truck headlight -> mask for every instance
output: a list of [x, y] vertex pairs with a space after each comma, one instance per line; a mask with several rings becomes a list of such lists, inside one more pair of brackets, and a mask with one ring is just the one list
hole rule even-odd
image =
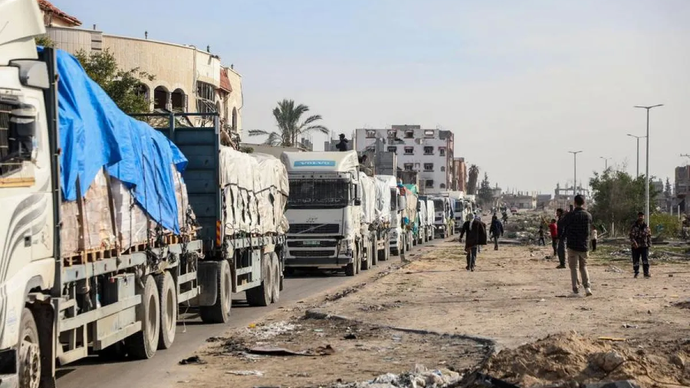
[[347, 239], [343, 239], [339, 241], [338, 248], [339, 252], [344, 253], [348, 255], [352, 255], [352, 241]]

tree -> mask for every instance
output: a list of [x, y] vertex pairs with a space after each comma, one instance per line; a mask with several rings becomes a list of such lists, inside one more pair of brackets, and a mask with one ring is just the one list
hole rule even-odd
[[477, 185], [479, 173], [479, 168], [475, 165], [474, 164], [470, 166], [468, 173], [468, 177], [467, 192], [469, 195], [473, 195], [477, 194]]
[[297, 144], [300, 136], [313, 131], [317, 131], [326, 134], [330, 132], [325, 126], [313, 124], [323, 118], [319, 115], [312, 115], [301, 121], [302, 115], [309, 111], [309, 107], [302, 104], [296, 106], [293, 100], [284, 99], [278, 103], [278, 106], [272, 111], [278, 128], [278, 132], [270, 132], [262, 130], [252, 130], [248, 131], [250, 136], [268, 136], [264, 144], [275, 146], [293, 147]]
[[[592, 214], [595, 223], [603, 223], [614, 226], [618, 230], [626, 230], [635, 220], [638, 211], [644, 211], [645, 201], [645, 177], [641, 176], [634, 178], [627, 173], [622, 171], [608, 169], [602, 174], [595, 172], [591, 181], [593, 205], [589, 209]], [[654, 203], [657, 193], [650, 181], [650, 203]]]
[[673, 197], [673, 189], [669, 178], [667, 178], [666, 181], [665, 186], [665, 190], [664, 194], [666, 199], [669, 199]]
[[493, 205], [493, 191], [490, 184], [487, 173], [485, 171], [485, 175], [480, 185], [478, 196], [480, 202], [485, 205]]
[[78, 51], [75, 56], [79, 61], [89, 77], [101, 87], [124, 113], [148, 113], [150, 110], [150, 105], [145, 96], [141, 93], [142, 79], [146, 79], [150, 81], [154, 80], [154, 76], [136, 68], [125, 71], [119, 68], [113, 54], [107, 50], [100, 52], [92, 52], [88, 54], [83, 50]]
[[43, 35], [35, 38], [36, 45], [39, 46], [47, 47], [51, 48], [55, 47], [55, 42], [47, 35]]

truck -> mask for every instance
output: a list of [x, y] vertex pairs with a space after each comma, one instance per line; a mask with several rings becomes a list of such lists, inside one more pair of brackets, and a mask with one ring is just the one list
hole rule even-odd
[[282, 287], [282, 262], [287, 226], [282, 212], [288, 196], [287, 173], [276, 158], [244, 159], [255, 171], [242, 177], [232, 165], [238, 151], [222, 149], [217, 115], [211, 127], [176, 127], [182, 119], [173, 113], [163, 119], [162, 132], [123, 113], [96, 83], [89, 79], [75, 58], [60, 50], [36, 47], [34, 37], [46, 34], [42, 15], [35, 0], [0, 0], [0, 99], [0, 203], [7, 213], [0, 221], [0, 277], [0, 387], [54, 387], [56, 367], [86, 357], [90, 352], [146, 359], [173, 345], [181, 304], [198, 312], [204, 323], [223, 323], [229, 321], [233, 292], [246, 291], [248, 303], [263, 306], [277, 301]]
[[418, 197], [418, 190], [416, 185], [412, 184], [404, 184], [403, 186], [405, 190], [406, 198], [406, 216], [408, 219], [408, 228], [411, 233], [410, 235], [411, 245], [417, 245], [423, 243], [421, 219], [420, 214], [421, 209]]
[[368, 235], [364, 241], [368, 241], [368, 244], [364, 248], [366, 260], [363, 260], [361, 269], [366, 270], [377, 264], [379, 260], [384, 261], [388, 260], [390, 256], [388, 232], [390, 221], [390, 194], [386, 186], [372, 176], [368, 176], [365, 172], [360, 171], [360, 180], [362, 204], [361, 231], [362, 235]]
[[434, 235], [443, 238], [450, 236], [451, 232], [451, 221], [450, 212], [451, 207], [450, 198], [439, 196], [433, 197], [433, 199], [435, 213], [434, 222]]
[[424, 228], [424, 233], [426, 234], [425, 241], [430, 241], [434, 239], [435, 225], [434, 226], [435, 216], [435, 210], [434, 201], [432, 197], [424, 196], [419, 196], [419, 200], [420, 204], [424, 207], [426, 220], [423, 222]]
[[369, 240], [370, 235], [362, 232], [367, 222], [362, 220], [362, 187], [358, 155], [354, 150], [344, 152], [283, 152], [280, 158], [287, 170], [291, 195], [288, 199], [286, 214], [290, 227], [287, 236], [287, 248], [285, 252], [285, 267], [290, 270], [297, 268], [313, 268], [341, 270], [348, 276], [355, 276], [363, 266], [367, 268], [372, 244]]
[[401, 195], [401, 191], [398, 185], [396, 177], [391, 175], [375, 175], [376, 179], [381, 182], [383, 186], [388, 188], [390, 195], [390, 222], [388, 231], [390, 255], [397, 256], [404, 253], [407, 245], [406, 239], [408, 234], [403, 231], [403, 211], [405, 207], [405, 198]]

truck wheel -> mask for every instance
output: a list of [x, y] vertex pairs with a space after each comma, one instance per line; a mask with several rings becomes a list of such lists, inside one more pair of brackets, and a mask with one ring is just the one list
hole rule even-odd
[[371, 256], [372, 266], [378, 264], [380, 251], [377, 250], [377, 240], [374, 240], [372, 243], [371, 252], [372, 252]]
[[156, 283], [159, 291], [160, 307], [160, 333], [158, 345], [158, 349], [167, 349], [171, 347], [174, 341], [176, 332], [176, 327], [178, 315], [178, 305], [177, 292], [174, 279], [168, 270], [156, 277]]
[[153, 276], [149, 275], [144, 280], [144, 286], [143, 290], [139, 289], [137, 293], [141, 295], [142, 299], [141, 303], [136, 306], [136, 319], [142, 323], [142, 330], [126, 339], [129, 356], [138, 359], [150, 359], [155, 355], [159, 341], [160, 329], [160, 304], [159, 293]]
[[18, 376], [20, 388], [39, 388], [41, 380], [41, 359], [38, 329], [32, 313], [30, 309], [24, 308], [22, 312], [19, 341], [18, 364]]
[[262, 258], [262, 271], [263, 279], [260, 285], [246, 291], [246, 296], [248, 304], [252, 306], [267, 306], [271, 303], [272, 295], [272, 280], [273, 280], [271, 264], [267, 255]]
[[228, 261], [224, 260], [219, 262], [220, 264], [217, 281], [218, 282], [216, 303], [211, 306], [202, 306], [199, 311], [201, 319], [205, 323], [226, 323], [229, 321], [230, 317], [232, 302], [232, 276]]
[[278, 257], [276, 253], [272, 252], [270, 255], [270, 260], [271, 262], [273, 279], [272, 286], [272, 303], [278, 303], [280, 297], [281, 285], [282, 272], [280, 269], [280, 265]]
[[361, 259], [361, 264], [360, 266], [361, 270], [369, 270], [372, 266], [372, 257], [374, 256], [371, 250], [371, 246], [370, 246], [364, 250], [361, 256], [362, 260]]
[[345, 272], [346, 276], [354, 276], [357, 274], [358, 260], [358, 252], [355, 251], [355, 257], [353, 257], [352, 262], [346, 265]]

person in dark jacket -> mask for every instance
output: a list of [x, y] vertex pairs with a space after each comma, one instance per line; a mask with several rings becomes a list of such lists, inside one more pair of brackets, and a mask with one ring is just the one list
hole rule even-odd
[[469, 271], [474, 271], [475, 267], [478, 248], [481, 245], [486, 245], [487, 239], [486, 229], [484, 224], [479, 216], [475, 216], [464, 223], [460, 235], [459, 241], [462, 242], [463, 236], [466, 236], [465, 245], [465, 250], [467, 254], [467, 265], [466, 269]]
[[558, 240], [557, 253], [559, 260], [559, 265], [555, 268], [562, 269], [566, 268], [566, 262], [565, 234], [565, 230], [563, 224], [564, 214], [564, 210], [560, 207], [556, 212], [557, 222]]
[[336, 148], [339, 149], [337, 150], [343, 152], [348, 151], [348, 144], [347, 146], [348, 141], [345, 137], [344, 133], [339, 135], [339, 140], [340, 140], [338, 144], [336, 144]]
[[639, 211], [637, 221], [632, 226], [629, 235], [632, 247], [632, 257], [633, 261], [634, 277], [637, 278], [639, 274], [640, 259], [642, 259], [643, 270], [645, 279], [651, 277], [649, 269], [648, 254], [651, 243], [651, 233], [650, 229], [645, 222], [645, 214]]
[[544, 229], [543, 225], [540, 225], [538, 232], [539, 239], [538, 241], [538, 245], [543, 246], [545, 246], [545, 238]]
[[498, 251], [498, 243], [499, 237], [503, 237], [504, 231], [503, 225], [500, 221], [496, 215], [494, 215], [491, 222], [490, 229], [490, 236], [494, 243], [494, 249]]
[[573, 293], [579, 295], [578, 278], [578, 267], [579, 267], [582, 284], [585, 288], [586, 296], [591, 296], [592, 292], [590, 287], [589, 276], [587, 266], [587, 261], [589, 254], [589, 249], [590, 235], [592, 227], [592, 216], [584, 208], [585, 201], [583, 196], [577, 194], [574, 199], [575, 205], [575, 209], [567, 214], [562, 221], [565, 233], [567, 248], [568, 263], [570, 268]]

